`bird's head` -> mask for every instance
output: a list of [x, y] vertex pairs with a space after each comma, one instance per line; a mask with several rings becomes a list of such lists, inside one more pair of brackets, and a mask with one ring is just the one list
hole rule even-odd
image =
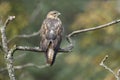
[[54, 19], [58, 18], [58, 17], [61, 13], [57, 11], [50, 11], [49, 13], [48, 11], [47, 18], [51, 18]]

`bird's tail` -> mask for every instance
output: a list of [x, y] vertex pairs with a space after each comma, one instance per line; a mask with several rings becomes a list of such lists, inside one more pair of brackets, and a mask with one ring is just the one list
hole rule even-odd
[[48, 48], [46, 52], [47, 59], [47, 63], [51, 65], [52, 66], [54, 62], [55, 58], [55, 52], [52, 45], [52, 42], [50, 42]]

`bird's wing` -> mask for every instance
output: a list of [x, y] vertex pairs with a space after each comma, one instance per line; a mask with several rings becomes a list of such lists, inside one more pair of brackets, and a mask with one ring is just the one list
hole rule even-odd
[[56, 39], [54, 41], [54, 48], [58, 49], [60, 46], [61, 41], [62, 39], [63, 29], [62, 24], [60, 20], [57, 21], [55, 27], [56, 25], [55, 33], [56, 35]]
[[48, 43], [48, 39], [47, 41], [46, 36], [48, 31], [48, 27], [46, 21], [47, 21], [46, 18], [43, 22], [43, 23], [40, 30], [40, 38], [41, 36], [40, 46], [42, 49], [46, 51], [47, 48], [49, 44]]
[[46, 24], [46, 20], [44, 20], [40, 30], [40, 34], [41, 38], [45, 38], [47, 30], [48, 30], [48, 28]]

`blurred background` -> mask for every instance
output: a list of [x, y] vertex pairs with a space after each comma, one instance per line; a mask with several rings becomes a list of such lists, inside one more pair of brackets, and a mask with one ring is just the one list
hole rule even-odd
[[[88, 32], [79, 34], [73, 37], [72, 38], [75, 46], [72, 52], [63, 54], [57, 56], [55, 63], [52, 67], [48, 67], [41, 69], [40, 69], [33, 67], [29, 67], [15, 71], [17, 79], [18, 80], [115, 80], [114, 76], [108, 71], [103, 68], [104, 67], [99, 66], [99, 64], [104, 57], [105, 55], [109, 55], [109, 59], [105, 63], [116, 72], [120, 67], [120, 34], [120, 23], [117, 24], [113, 25], [113, 26], [98, 30]], [[120, 19], [120, 0], [67, 0], [0, 0], [0, 17], [4, 20], [10, 15], [15, 15], [16, 19], [10, 23], [7, 29], [7, 36], [9, 40], [17, 35], [24, 34], [30, 34], [39, 30], [43, 20], [45, 19], [47, 13], [52, 10], [56, 10], [62, 13], [61, 14], [60, 18], [63, 23], [63, 28], [64, 26], [65, 30], [64, 34], [66, 35], [75, 30], [83, 29], [93, 27], [107, 23], [114, 20]], [[14, 65], [23, 65], [29, 63], [33, 63], [37, 65], [42, 65], [46, 64], [45, 54], [41, 53], [34, 52], [16, 51], [14, 57]], [[35, 47], [33, 46], [39, 46], [40, 38], [39, 36], [36, 36], [32, 38], [18, 38], [13, 40], [9, 43], [9, 47], [11, 47], [16, 44], [18, 45]], [[8, 74], [7, 71], [3, 71], [5, 72], [0, 72], [0, 80], [9, 80]], [[0, 68], [2, 68], [6, 66], [4, 61], [2, 51], [0, 54]], [[61, 47], [65, 47], [68, 43], [65, 39], [65, 35], [61, 46]]]

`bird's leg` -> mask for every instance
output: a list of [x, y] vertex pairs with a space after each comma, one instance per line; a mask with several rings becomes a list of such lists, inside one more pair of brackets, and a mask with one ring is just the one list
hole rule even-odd
[[71, 52], [73, 47], [74, 47], [72, 43], [72, 38], [71, 40], [70, 36], [66, 36], [66, 40], [67, 40], [69, 44], [66, 48], [62, 49], [64, 48], [59, 48], [59, 52]]
[[65, 48], [65, 49], [71, 51], [73, 48], [73, 44], [68, 44], [70, 45]]
[[68, 34], [66, 37], [66, 41], [67, 40], [69, 44], [65, 49], [66, 50], [71, 51], [74, 46], [73, 47], [73, 43], [71, 38]]
[[68, 47], [64, 48], [59, 48], [59, 52], [71, 52], [73, 47], [73, 45], [71, 43]]
[[72, 43], [72, 40], [69, 35], [67, 36], [66, 37], [67, 42], [68, 40], [69, 45], [65, 48], [59, 48], [59, 50], [57, 51], [62, 52], [71, 52], [73, 47], [74, 47]]

